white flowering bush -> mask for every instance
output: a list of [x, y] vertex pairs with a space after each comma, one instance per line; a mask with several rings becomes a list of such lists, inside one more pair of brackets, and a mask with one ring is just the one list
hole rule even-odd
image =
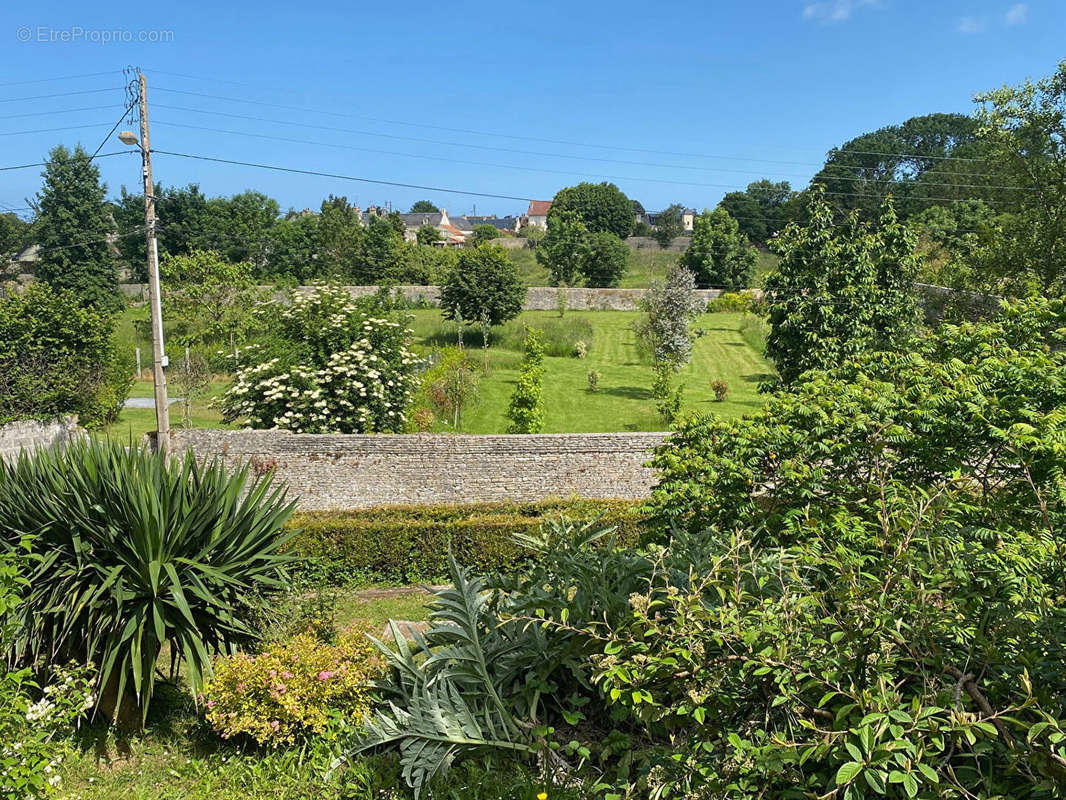
[[285, 429], [300, 433], [347, 433], [400, 432], [406, 427], [406, 413], [416, 390], [419, 360], [409, 348], [411, 331], [402, 324], [358, 305], [342, 287], [320, 286], [307, 293], [295, 293], [287, 303], [270, 304], [258, 312], [267, 315], [275, 337], [261, 349], [258, 361], [239, 370], [222, 403], [223, 417], [257, 429]]
[[[54, 740], [57, 734], [66, 733], [94, 704], [92, 674], [81, 666], [57, 669], [42, 691], [29, 670], [5, 671], [0, 666], [0, 800], [39, 800], [55, 793], [61, 783], [58, 769], [62, 759], [62, 745]], [[13, 557], [0, 557], [0, 644], [6, 645], [13, 632], [10, 613], [18, 603], [18, 593], [25, 582], [20, 578]]]

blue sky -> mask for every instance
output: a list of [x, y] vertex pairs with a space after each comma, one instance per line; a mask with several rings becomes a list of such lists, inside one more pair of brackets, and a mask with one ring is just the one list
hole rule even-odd
[[[764, 176], [804, 186], [830, 148], [869, 130], [932, 111], [970, 112], [973, 92], [1048, 74], [1066, 54], [1066, 4], [1061, 0], [936, 0], [791, 0], [654, 4], [649, 2], [427, 3], [374, 2], [95, 4], [69, 2], [6, 3], [0, 15], [0, 166], [41, 161], [51, 145], [81, 143], [94, 150], [124, 108], [122, 66], [139, 65], [148, 77], [153, 148], [471, 192], [549, 199], [559, 187], [583, 180], [612, 180], [651, 210], [676, 202], [697, 207], [713, 206], [723, 193]], [[384, 186], [157, 155], [155, 179], [171, 186], [197, 182], [209, 196], [255, 188], [274, 196], [284, 208], [316, 207], [327, 194], [343, 194], [362, 205], [390, 202], [402, 210], [424, 197], [456, 213], [519, 213], [525, 202]], [[0, 205], [21, 208], [39, 187], [39, 169], [0, 171]], [[111, 195], [139, 181], [138, 161], [133, 154], [99, 161]], [[110, 71], [106, 74], [52, 81], [42, 79]], [[109, 142], [103, 152], [123, 149]]]

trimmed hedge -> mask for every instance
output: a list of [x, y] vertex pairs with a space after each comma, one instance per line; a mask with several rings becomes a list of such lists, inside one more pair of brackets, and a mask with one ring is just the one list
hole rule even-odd
[[311, 512], [294, 514], [288, 525], [298, 530], [288, 547], [304, 561], [303, 576], [336, 585], [433, 582], [444, 578], [447, 573], [447, 553], [450, 545], [460, 563], [482, 570], [506, 570], [521, 564], [529, 555], [513, 540], [513, 533], [535, 533], [545, 519], [564, 515], [576, 520], [600, 519], [602, 526], [615, 526], [620, 541], [637, 542], [641, 520], [639, 502], [573, 499], [522, 503], [509, 502], [420, 506], [393, 506], [338, 512]]

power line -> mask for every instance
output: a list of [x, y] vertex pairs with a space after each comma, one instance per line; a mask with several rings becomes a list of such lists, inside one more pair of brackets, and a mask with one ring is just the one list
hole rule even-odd
[[0, 87], [34, 84], [51, 82], [80, 79], [91, 77], [96, 77], [115, 74], [119, 70], [109, 70], [98, 72], [81, 74], [29, 80], [0, 83]]
[[352, 176], [334, 173], [250, 162], [154, 149], [152, 153], [197, 160], [257, 168], [295, 174], [301, 174], [367, 183], [436, 192], [529, 202], [532, 198], [482, 192], [436, 187]]
[[0, 136], [8, 136], [27, 135], [43, 133], [58, 132], [99, 127], [107, 123], [97, 123], [93, 124], [89, 124], [42, 129], [7, 132], [0, 132]]
[[0, 116], [0, 120], [60, 114], [88, 111], [96, 111], [109, 110], [113, 109], [113, 103], [112, 105], [100, 106], [84, 107], [69, 109], [43, 111], [39, 111], [24, 113]]
[[88, 163], [91, 163], [112, 135], [127, 117], [134, 106], [136, 102], [131, 102], [125, 109], [122, 114], [102, 140], [88, 160]]
[[[285, 125], [303, 128], [397, 140], [542, 157], [587, 161], [679, 170], [697, 170], [709, 172], [724, 172], [754, 175], [762, 174], [760, 170], [704, 166], [688, 164], [670, 164], [517, 149], [490, 145], [439, 140], [300, 122], [267, 118], [156, 103], [153, 107], [264, 123]], [[924, 183], [923, 186], [957, 188], [1010, 189], [1015, 187], [978, 184]], [[895, 179], [875, 179], [838, 176], [836, 180], [861, 181], [880, 183], [911, 183], [911, 181]], [[987, 173], [954, 173], [959, 176], [984, 177]], [[844, 168], [850, 165], [833, 165]]]
[[[462, 164], [545, 174], [552, 174], [643, 183], [657, 183], [671, 185], [740, 190], [743, 186], [732, 184], [684, 181], [658, 178], [592, 173], [488, 162], [475, 161], [354, 146], [337, 143], [317, 142], [301, 138], [284, 137], [240, 131], [234, 131], [162, 120], [156, 120], [156, 124], [198, 130], [209, 131], [213, 133], [320, 146], [378, 154], [443, 162], [453, 164]], [[827, 195], [879, 198], [883, 195], [846, 192], [826, 192]], [[957, 202], [959, 198], [941, 197], [911, 198], [921, 202]], [[985, 201], [991, 204], [995, 201]]]
[[[154, 90], [223, 101], [229, 103], [239, 103], [295, 111], [302, 113], [371, 121], [386, 124], [447, 131], [455, 133], [592, 148], [683, 157], [786, 165], [822, 167], [823, 163], [818, 163], [701, 153], [683, 152], [598, 144], [566, 140], [526, 136], [395, 120], [343, 113], [308, 107], [274, 103], [157, 86]], [[872, 151], [847, 151], [851, 153], [890, 156], [912, 159], [917, 158], [980, 162], [984, 160], [949, 156], [918, 156], [906, 153], [880, 153]]]
[[114, 91], [121, 91], [125, 87], [111, 87], [111, 88], [84, 90], [35, 96], [11, 98], [4, 98], [0, 99], [0, 103], [13, 102], [20, 102], [32, 100], [45, 99], [91, 94], [95, 94]]
[[125, 238], [134, 235], [143, 235], [145, 231], [145, 226], [140, 226], [124, 233], [111, 234], [107, 237], [64, 245], [53, 246], [46, 248], [38, 248], [37, 253], [49, 252], [87, 246], [94, 244], [113, 243], [115, 239]]
[[[32, 168], [36, 167], [47, 166], [49, 162], [34, 162], [34, 163], [15, 165], [0, 166], [0, 171], [8, 171]], [[134, 152], [130, 150], [125, 150], [106, 153], [98, 153], [95, 157], [96, 159], [121, 155], [128, 155]]]

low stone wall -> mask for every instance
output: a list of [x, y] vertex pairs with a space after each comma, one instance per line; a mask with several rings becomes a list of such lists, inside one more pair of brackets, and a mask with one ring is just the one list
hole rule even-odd
[[30, 420], [13, 422], [0, 427], [0, 460], [9, 461], [16, 459], [22, 450], [34, 450], [40, 447], [62, 446], [68, 442], [85, 437], [85, 431], [77, 426], [77, 417], [65, 417], [50, 421], [38, 421]]
[[201, 459], [220, 457], [230, 466], [249, 461], [256, 472], [272, 468], [303, 510], [338, 510], [400, 504], [426, 504], [507, 501], [535, 501], [550, 497], [568, 497], [637, 499], [647, 496], [654, 481], [654, 473], [646, 464], [654, 448], [664, 441], [666, 433], [495, 435], [416, 434], [412, 435], [313, 435], [274, 431], [238, 431], [183, 429], [172, 433], [172, 452], [181, 453], [191, 449]]
[[[638, 302], [646, 290], [640, 289], [586, 288], [577, 287], [564, 289], [567, 299], [567, 308], [573, 310], [599, 310], [632, 311], [638, 310]], [[392, 288], [410, 302], [435, 307], [439, 305], [441, 287], [434, 285], [405, 285]], [[524, 310], [554, 310], [558, 308], [559, 289], [555, 287], [529, 287], [523, 307]], [[142, 284], [123, 284], [121, 288], [128, 296], [142, 300], [147, 297], [146, 286]], [[346, 286], [354, 299], [375, 294], [379, 290], [379, 286]], [[695, 291], [697, 295], [704, 304], [717, 297], [721, 292], [715, 289]], [[313, 287], [300, 287], [300, 291], [310, 291]]]

